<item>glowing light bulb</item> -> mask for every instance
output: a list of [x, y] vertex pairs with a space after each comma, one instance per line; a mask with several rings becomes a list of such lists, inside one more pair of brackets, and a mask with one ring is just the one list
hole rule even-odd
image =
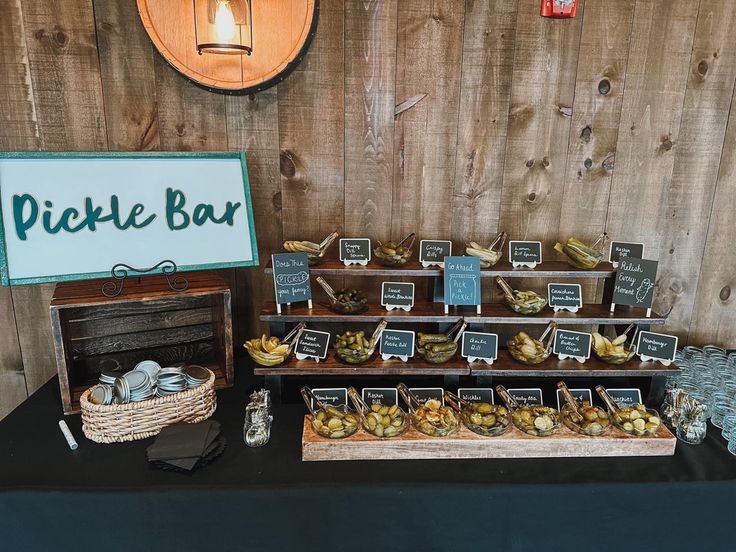
[[231, 42], [235, 39], [237, 32], [237, 28], [234, 16], [228, 0], [217, 0], [217, 6], [214, 18], [215, 33], [218, 41], [224, 43]]

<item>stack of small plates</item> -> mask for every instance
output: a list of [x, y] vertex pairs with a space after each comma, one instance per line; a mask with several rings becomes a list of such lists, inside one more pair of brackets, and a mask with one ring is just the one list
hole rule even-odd
[[92, 391], [90, 393], [89, 397], [89, 401], [94, 404], [101, 405], [108, 405], [112, 403], [113, 397], [113, 386], [102, 383], [93, 387]]
[[187, 380], [182, 368], [180, 367], [167, 367], [161, 369], [158, 373], [158, 383], [156, 391], [156, 395], [161, 397], [177, 393], [187, 388]]
[[209, 371], [202, 366], [194, 365], [189, 365], [184, 368], [184, 372], [187, 388], [194, 388], [207, 382], [209, 378]]

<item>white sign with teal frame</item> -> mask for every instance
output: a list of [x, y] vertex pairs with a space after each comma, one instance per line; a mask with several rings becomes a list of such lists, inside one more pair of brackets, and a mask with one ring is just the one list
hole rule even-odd
[[190, 153], [69, 153], [32, 152], [28, 153], [0, 153], [0, 279], [3, 285], [40, 283], [92, 278], [108, 276], [113, 266], [120, 262], [143, 270], [167, 259], [173, 260], [181, 271], [258, 266], [258, 255], [245, 154], [224, 152]]

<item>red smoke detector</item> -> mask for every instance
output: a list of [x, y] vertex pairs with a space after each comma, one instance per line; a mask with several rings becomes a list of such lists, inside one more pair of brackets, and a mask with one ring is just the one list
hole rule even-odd
[[577, 0], [542, 0], [541, 9], [541, 15], [545, 17], [560, 18], [570, 18], [575, 17], [577, 8]]

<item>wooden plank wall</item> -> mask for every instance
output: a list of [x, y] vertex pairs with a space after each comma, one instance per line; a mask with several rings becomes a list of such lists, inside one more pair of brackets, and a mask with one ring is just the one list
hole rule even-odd
[[[735, 111], [736, 43], [728, 38], [736, 20], [736, 3], [727, 0], [582, 0], [575, 20], [540, 19], [538, 0], [322, 0], [317, 37], [300, 67], [279, 86], [253, 96], [221, 96], [196, 87], [172, 70], [152, 47], [138, 18], [135, 0], [0, 0], [0, 147], [4, 150], [246, 150], [248, 155], [260, 252], [265, 259], [286, 238], [319, 240], [333, 230], [380, 240], [414, 231], [427, 238], [451, 237], [459, 250], [468, 238], [486, 243], [502, 228], [517, 238], [543, 239], [549, 256], [557, 238], [592, 239], [605, 230], [615, 238], [647, 242], [647, 256], [662, 261], [655, 308], [671, 313], [667, 329], [695, 345], [713, 342], [736, 348], [736, 259], [731, 241], [736, 193], [736, 116]], [[0, 418], [55, 373], [48, 318], [49, 286], [0, 288]], [[237, 342], [259, 332], [256, 309], [270, 293], [270, 282], [257, 270], [226, 271], [234, 293]]]

